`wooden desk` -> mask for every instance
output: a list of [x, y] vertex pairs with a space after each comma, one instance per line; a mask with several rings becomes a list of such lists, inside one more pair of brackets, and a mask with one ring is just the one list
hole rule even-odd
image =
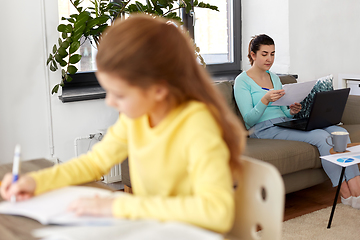
[[[24, 217], [18, 216], [13, 216], [0, 214], [0, 240], [33, 240], [37, 239], [31, 236], [31, 231], [38, 228], [44, 227], [43, 225], [36, 221], [32, 219]], [[35, 160], [25, 161], [21, 162], [21, 174], [25, 173], [38, 170], [45, 168], [50, 167], [54, 165], [53, 163], [45, 159], [37, 159]], [[8, 164], [0, 165], [0, 179], [2, 179], [5, 174], [12, 171], [12, 163]], [[115, 190], [100, 182], [94, 182], [83, 185], [88, 186], [103, 188], [111, 190]], [[0, 196], [0, 201], [4, 201], [3, 200]]]

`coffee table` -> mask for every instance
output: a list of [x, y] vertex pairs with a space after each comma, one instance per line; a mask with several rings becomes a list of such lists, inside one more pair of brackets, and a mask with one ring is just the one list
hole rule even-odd
[[[342, 167], [342, 170], [340, 176], [338, 185], [335, 196], [331, 212], [327, 228], [329, 229], [331, 226], [332, 221], [336, 206], [342, 182], [343, 176], [344, 176], [345, 168], [347, 167]], [[351, 147], [355, 146], [360, 145], [360, 143], [351, 143], [346, 145], [348, 146], [346, 147]], [[330, 154], [337, 154], [341, 152], [335, 152], [332, 147], [330, 150]], [[344, 152], [348, 152], [350, 151], [346, 151]]]

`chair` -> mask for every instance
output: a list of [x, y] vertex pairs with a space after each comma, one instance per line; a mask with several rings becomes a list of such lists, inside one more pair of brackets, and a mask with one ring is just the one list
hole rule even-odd
[[284, 201], [285, 197], [284, 188], [284, 184], [281, 176], [277, 169], [271, 164], [258, 160], [246, 157], [243, 157], [243, 165], [242, 172], [238, 179], [238, 185], [235, 192], [235, 200], [236, 206], [235, 219], [233, 227], [227, 235], [226, 238], [231, 239], [236, 239], [253, 240], [251, 239], [274, 240], [281, 239], [284, 208]]

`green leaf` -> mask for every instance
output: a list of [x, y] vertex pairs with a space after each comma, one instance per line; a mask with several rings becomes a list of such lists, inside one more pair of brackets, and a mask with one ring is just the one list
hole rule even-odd
[[72, 77], [69, 76], [69, 75], [65, 75], [67, 76], [66, 79], [67, 82], [71, 82], [73, 80]]
[[74, 42], [79, 40], [84, 34], [85, 31], [84, 31], [86, 27], [86, 25], [83, 25], [79, 26], [75, 29], [74, 30], [72, 38]]
[[60, 47], [58, 50], [58, 54], [63, 58], [64, 58], [69, 54], [65, 51], [67, 50], [63, 47]]
[[56, 43], [53, 47], [52, 53], [55, 54], [57, 50], [57, 48]]
[[57, 93], [59, 89], [60, 84], [56, 84], [53, 88], [51, 92], [51, 94]]
[[80, 45], [80, 42], [78, 41], [71, 43], [69, 51], [69, 54], [71, 54], [75, 52], [79, 49]]
[[62, 41], [60, 37], [58, 40], [59, 46], [62, 44]]
[[66, 25], [64, 24], [60, 24], [57, 29], [59, 32], [71, 33], [73, 28], [72, 29], [72, 25], [70, 24]]
[[62, 32], [62, 38], [65, 39], [67, 38], [67, 33], [66, 32]]
[[76, 29], [85, 24], [88, 19], [89, 19], [90, 15], [90, 13], [88, 12], [83, 12], [81, 13], [80, 13], [76, 20], [75, 24], [74, 25], [74, 29]]
[[63, 48], [67, 49], [70, 45], [68, 41], [64, 41], [64, 43], [63, 41], [60, 47], [64, 47]]
[[63, 60], [59, 62], [59, 63], [61, 67], [65, 67], [67, 64], [67, 62]]
[[52, 60], [53, 59], [53, 55], [51, 54], [49, 54], [49, 59], [48, 57], [46, 65], [50, 65], [49, 64]]
[[50, 68], [51, 71], [55, 72], [58, 68], [55, 62], [56, 61], [51, 61]]
[[55, 55], [55, 60], [59, 63], [63, 61], [63, 58], [58, 54]]
[[69, 59], [69, 63], [74, 64], [78, 63], [81, 59], [82, 56], [79, 54], [74, 54], [76, 55], [72, 55]]
[[67, 69], [67, 72], [70, 74], [75, 74], [76, 73], [78, 69], [74, 66], [73, 65], [69, 65]]
[[140, 2], [136, 1], [135, 3], [137, 8], [139, 12], [143, 12], [144, 8], [144, 7]]

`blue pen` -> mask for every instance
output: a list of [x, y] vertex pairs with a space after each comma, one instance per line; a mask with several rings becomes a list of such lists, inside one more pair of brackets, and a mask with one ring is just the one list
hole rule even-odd
[[[19, 144], [17, 144], [15, 148], [14, 156], [13, 169], [12, 168], [13, 179], [12, 183], [14, 183], [18, 180], [20, 167], [20, 160], [21, 148]], [[12, 196], [11, 197], [11, 202], [16, 202], [16, 196], [14, 195]]]
[[265, 88], [262, 87], [263, 90], [269, 91], [271, 89]]

